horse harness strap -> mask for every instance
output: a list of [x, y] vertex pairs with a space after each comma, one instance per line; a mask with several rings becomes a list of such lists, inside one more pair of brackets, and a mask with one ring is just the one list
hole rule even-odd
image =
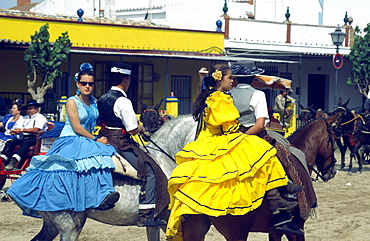
[[364, 120], [361, 115], [357, 115], [359, 116], [356, 116], [352, 119], [344, 123], [338, 124], [339, 125], [345, 125], [350, 123], [354, 121], [359, 118], [364, 122]]

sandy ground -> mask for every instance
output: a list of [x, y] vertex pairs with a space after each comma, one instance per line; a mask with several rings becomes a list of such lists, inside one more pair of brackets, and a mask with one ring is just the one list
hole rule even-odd
[[[365, 165], [362, 174], [347, 175], [347, 169], [339, 170], [335, 178], [326, 183], [315, 182], [314, 185], [318, 198], [318, 216], [315, 218], [310, 218], [306, 223], [305, 232], [307, 241], [335, 241], [339, 240], [354, 241], [361, 241], [370, 240], [370, 201], [369, 203], [370, 191], [369, 183], [370, 177], [370, 165]], [[23, 241], [32, 239], [37, 233], [41, 227], [41, 220], [33, 218], [22, 216], [19, 208], [12, 202], [0, 202], [0, 240], [5, 241]], [[118, 227], [100, 223], [92, 220], [88, 220], [83, 230], [79, 240], [88, 241], [109, 240], [113, 241], [118, 240], [142, 241], [145, 240], [145, 229], [136, 227]], [[213, 227], [206, 237], [206, 241], [213, 241], [224, 240]], [[252, 241], [261, 241], [268, 240], [267, 234], [259, 233], [251, 233], [248, 239]], [[12, 183], [7, 182], [5, 189]], [[337, 152], [336, 154], [337, 160], [339, 160]], [[357, 168], [357, 162], [353, 165]], [[164, 236], [162, 232], [162, 240], [164, 240]]]

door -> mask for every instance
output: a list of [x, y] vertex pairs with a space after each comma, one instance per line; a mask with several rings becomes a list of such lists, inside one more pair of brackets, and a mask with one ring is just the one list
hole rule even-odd
[[327, 93], [327, 76], [323, 74], [308, 74], [308, 81], [307, 106], [314, 105], [314, 107], [313, 108], [317, 110], [318, 109], [326, 110], [327, 108], [327, 104], [325, 98], [325, 97]]

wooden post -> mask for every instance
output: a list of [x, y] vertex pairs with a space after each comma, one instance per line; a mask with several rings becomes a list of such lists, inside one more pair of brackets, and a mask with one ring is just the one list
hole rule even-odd
[[225, 28], [224, 37], [225, 39], [229, 39], [229, 23], [230, 19], [228, 15], [221, 15], [224, 17], [225, 21]]
[[287, 25], [287, 29], [286, 40], [285, 44], [286, 43], [291, 43], [291, 21], [286, 21]]

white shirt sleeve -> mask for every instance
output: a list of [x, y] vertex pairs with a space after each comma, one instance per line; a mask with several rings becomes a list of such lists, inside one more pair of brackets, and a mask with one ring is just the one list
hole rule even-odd
[[122, 123], [125, 127], [127, 132], [135, 129], [138, 127], [138, 122], [136, 117], [136, 113], [135, 113], [131, 102], [128, 98], [124, 97], [119, 97], [114, 104], [113, 110], [116, 116], [117, 117], [122, 120]]
[[257, 119], [262, 117], [266, 118], [266, 122], [267, 120], [268, 122], [269, 118], [266, 99], [265, 94], [263, 91], [256, 90], [253, 94], [251, 99], [250, 101], [250, 105], [253, 110], [254, 110], [256, 120]]
[[[34, 128], [39, 128], [41, 130], [47, 130], [47, 122], [46, 118], [42, 115], [43, 114], [37, 113], [35, 119], [35, 121], [33, 127], [29, 127], [31, 128], [36, 127]], [[32, 119], [31, 124], [33, 121]]]

